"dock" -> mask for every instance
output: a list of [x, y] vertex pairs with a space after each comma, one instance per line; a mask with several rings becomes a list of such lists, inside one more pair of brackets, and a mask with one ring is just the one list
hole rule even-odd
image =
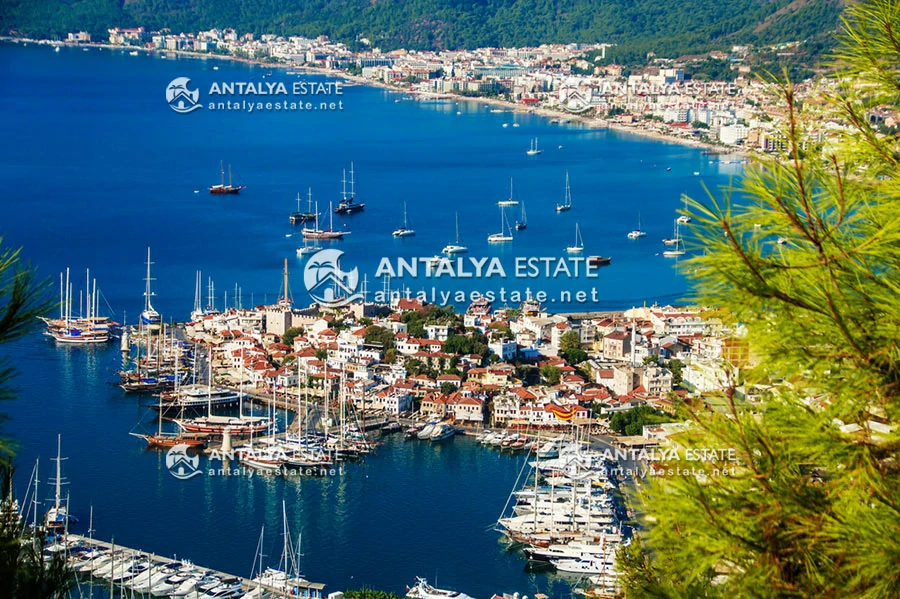
[[[190, 562], [201, 572], [222, 578], [236, 578], [240, 580], [243, 588], [247, 592], [259, 588], [264, 591], [278, 595], [285, 594], [289, 596], [310, 599], [323, 599], [323, 591], [325, 584], [302, 580], [291, 588], [297, 591], [286, 590], [255, 582], [248, 578], [218, 571]], [[184, 560], [184, 558], [167, 557], [135, 549], [125, 546], [70, 533], [67, 537], [69, 541], [75, 541], [86, 547], [96, 547], [106, 550], [121, 550], [148, 558], [154, 566], [158, 566]]]

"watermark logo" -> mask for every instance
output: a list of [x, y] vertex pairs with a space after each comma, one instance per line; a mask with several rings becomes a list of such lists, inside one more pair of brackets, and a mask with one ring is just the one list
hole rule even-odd
[[166, 99], [171, 109], [178, 113], [185, 114], [189, 113], [201, 108], [200, 99], [200, 93], [199, 89], [189, 89], [190, 79], [186, 77], [178, 77], [170, 82], [166, 89]]
[[345, 252], [333, 249], [325, 249], [317, 252], [311, 257], [304, 270], [304, 281], [306, 289], [311, 297], [325, 307], [339, 307], [364, 299], [364, 295], [357, 290], [359, 279], [358, 269], [354, 267], [351, 271], [344, 272], [340, 266], [340, 260]]
[[170, 473], [176, 478], [180, 480], [186, 480], [202, 474], [199, 468], [199, 456], [195, 455], [189, 455], [188, 450], [189, 446], [185, 444], [178, 444], [168, 450], [166, 456], [166, 465]]

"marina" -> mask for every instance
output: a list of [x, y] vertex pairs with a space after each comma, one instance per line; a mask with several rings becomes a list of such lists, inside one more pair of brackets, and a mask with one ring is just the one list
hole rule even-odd
[[[124, 593], [130, 592], [158, 597], [185, 597], [189, 599], [233, 598], [262, 599], [287, 595], [309, 599], [323, 599], [324, 584], [308, 581], [299, 577], [292, 579], [289, 587], [285, 587], [283, 571], [280, 585], [273, 573], [280, 571], [270, 568], [250, 577], [242, 577], [201, 566], [183, 558], [167, 557], [77, 534], [65, 534], [54, 547], [65, 552], [67, 562], [79, 575], [78, 589], [85, 597], [106, 596], [105, 585]], [[222, 594], [227, 588], [228, 594]]]
[[[643, 208], [648, 235], [668, 236], [681, 201], [671, 187], [698, 195], [701, 183], [723, 185], [739, 165], [711, 164], [695, 150], [567, 124], [551, 125], [535, 114], [517, 114], [517, 128], [498, 127], [503, 115], [464, 101], [446, 103], [394, 102], [397, 94], [361, 86], [348, 88], [346, 113], [297, 115], [258, 114], [234, 119], [226, 129], [205, 110], [186, 117], [169, 112], [154, 81], [170, 81], [175, 69], [203, 88], [213, 78], [259, 78], [261, 69], [223, 62], [215, 73], [201, 60], [139, 60], [106, 52], [43, 52], [30, 47], [0, 48], [10, 58], [10, 89], [0, 103], [3, 114], [33, 111], [9, 122], [11, 145], [3, 152], [0, 170], [10, 185], [6, 205], [17, 211], [16, 228], [3, 231], [5, 243], [21, 246], [43, 275], [90, 270], [103, 287], [100, 312], [124, 323], [136, 363], [123, 363], [121, 343], [71, 344], [37, 336], [18, 339], [0, 350], [16, 357], [20, 398], [6, 406], [21, 444], [20, 465], [57, 454], [57, 434], [62, 433], [68, 502], [79, 521], [70, 532], [84, 535], [91, 507], [97, 536], [160, 556], [186, 555], [221, 572], [246, 572], [262, 526], [279, 529], [286, 501], [291, 528], [303, 532], [304, 566], [332, 590], [371, 587], [397, 592], [425, 573], [435, 589], [450, 588], [484, 599], [501, 590], [569, 598], [574, 581], [556, 570], [533, 572], [523, 552], [508, 550], [492, 527], [527, 458], [528, 433], [495, 451], [470, 436], [442, 429], [425, 441], [373, 430], [386, 419], [360, 420], [379, 444], [362, 459], [346, 460], [316, 476], [275, 475], [270, 462], [292, 457], [305, 465], [308, 455], [293, 456], [289, 449], [307, 450], [292, 429], [297, 396], [280, 393], [273, 399], [279, 428], [275, 437], [251, 428], [245, 438], [233, 437], [234, 461], [220, 461], [225, 426], [198, 445], [198, 475], [184, 481], [173, 476], [167, 464], [167, 438], [180, 434], [170, 417], [254, 418], [262, 426], [272, 417], [264, 387], [244, 390], [252, 399], [241, 409], [224, 401], [221, 412], [208, 410], [214, 394], [241, 394], [235, 378], [227, 386], [194, 380], [209, 365], [169, 324], [223, 315], [239, 331], [245, 308], [273, 304], [290, 294], [299, 308], [310, 303], [298, 276], [287, 291], [272, 281], [285, 256], [298, 254], [298, 228], [287, 221], [285, 201], [299, 189], [316, 187], [317, 197], [342, 198], [337, 171], [352, 162], [365, 174], [366, 213], [354, 216], [353, 236], [329, 208], [330, 232], [309, 221], [298, 224], [314, 232], [340, 238], [347, 266], [369, 275], [370, 291], [382, 283], [372, 276], [381, 258], [434, 255], [445, 243], [448, 255], [464, 252], [511, 261], [518, 256], [560, 256], [571, 242], [575, 211], [602, 211], [604, 220], [579, 219], [578, 236], [592, 253], [617, 258], [597, 285], [606, 290], [594, 305], [558, 302], [556, 309], [583, 310], [678, 298], [686, 288], [682, 275], [646, 244], [625, 243], [637, 209]], [[486, 236], [497, 232], [494, 189], [512, 173], [533, 217], [513, 244], [489, 244]], [[194, 192], [209, 180], [209, 166], [224, 157], [236, 165], [243, 203]], [[43, 218], [61, 179], [45, 175], [47, 162], [67, 165], [60, 176], [70, 184], [68, 222]], [[138, 135], [147, 153], [140, 162], [110, 147], [105, 135]], [[58, 245], [76, 229], [90, 226], [103, 213], [105, 234], [94, 243]], [[171, 388], [126, 393], [116, 372], [133, 371], [140, 385], [171, 378]], [[72, 85], [73, 110], [64, 114], [50, 101], [52, 85]], [[406, 205], [417, 235], [389, 242]], [[136, 72], [133, 86], [122, 86], [121, 95], [88, 93]], [[50, 132], [78, 140], [78, 150], [36, 142]], [[477, 280], [435, 280], [438, 289], [478, 290]], [[544, 148], [566, 147], [529, 160], [522, 151], [538, 136]], [[199, 268], [209, 277], [209, 297], [204, 307], [195, 289]], [[569, 284], [546, 277], [527, 282], [555, 293]], [[293, 126], [328, 127], [329, 136], [297, 136]], [[60, 79], [32, 86], [27, 73], [60, 73]], [[158, 450], [126, 433], [160, 435]], [[70, 323], [80, 315], [76, 289], [70, 291]], [[388, 563], [370, 547], [379, 538], [392, 555]], [[423, 281], [391, 281], [393, 288], [419, 289]], [[42, 479], [42, 512], [54, 504]], [[560, 195], [559, 184], [569, 171], [573, 188]], [[19, 467], [15, 488], [25, 488], [26, 467]], [[299, 446], [267, 452], [274, 440]], [[578, 207], [557, 212], [574, 192]], [[150, 207], [167, 218], [146, 218]], [[264, 149], [237, 141], [254, 138]], [[137, 124], [131, 107], [147, 117]], [[265, 551], [280, 554], [280, 541]], [[343, 429], [336, 411], [334, 432]], [[43, 123], [36, 132], [23, 123]]]

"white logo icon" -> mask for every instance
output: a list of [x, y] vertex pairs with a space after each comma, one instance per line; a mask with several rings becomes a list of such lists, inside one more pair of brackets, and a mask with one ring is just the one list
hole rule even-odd
[[188, 455], [188, 445], [184, 444], [178, 444], [168, 450], [166, 456], [166, 465], [171, 474], [176, 478], [182, 480], [186, 480], [203, 473], [199, 469], [199, 457], [196, 455]]
[[325, 307], [339, 307], [363, 299], [363, 294], [357, 291], [359, 280], [358, 270], [354, 267], [349, 273], [340, 269], [340, 258], [344, 255], [343, 251], [331, 249], [317, 251], [311, 258], [304, 269], [304, 280], [305, 286], [311, 297]]
[[193, 90], [189, 89], [190, 79], [185, 77], [178, 77], [170, 82], [166, 89], [166, 99], [171, 109], [178, 113], [185, 114], [192, 112], [203, 107], [199, 102], [200, 94], [199, 89]]

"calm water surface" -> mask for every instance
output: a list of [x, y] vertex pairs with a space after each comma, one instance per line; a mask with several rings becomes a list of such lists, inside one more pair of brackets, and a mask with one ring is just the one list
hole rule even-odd
[[[698, 150], [570, 125], [552, 125], [536, 115], [493, 112], [480, 104], [450, 101], [411, 101], [401, 94], [357, 86], [344, 89], [342, 112], [223, 114], [205, 110], [181, 116], [168, 108], [163, 93], [170, 80], [184, 75], [205, 93], [213, 81], [263, 81], [270, 71], [227, 62], [128, 55], [120, 52], [0, 44], [0, 128], [4, 141], [0, 148], [0, 235], [55, 282], [66, 266], [80, 283], [88, 266], [102, 291], [104, 308], [131, 323], [142, 307], [145, 248], [152, 246], [155, 305], [168, 319], [183, 320], [191, 310], [196, 269], [215, 280], [218, 307], [239, 294], [244, 306], [270, 301], [280, 292], [282, 259], [291, 260], [293, 298], [306, 305], [295, 250], [301, 240], [286, 218], [310, 187], [322, 213], [341, 196], [341, 170], [354, 162], [359, 200], [367, 203], [365, 212], [335, 223], [353, 232], [336, 247], [347, 253], [341, 265], [356, 266], [373, 292], [383, 286], [374, 276], [381, 257], [432, 256], [455, 237], [454, 215], [459, 214], [461, 238], [475, 257], [499, 257], [509, 268], [516, 257], [563, 256], [579, 223], [587, 254], [611, 255], [614, 263], [593, 280], [393, 281], [392, 287], [480, 290], [543, 288], [553, 297], [563, 289], [597, 290], [597, 302], [557, 308], [625, 308], [645, 302], [673, 302], [688, 290], [675, 264], [662, 258], [660, 238], [670, 236], [682, 191], [696, 196], [726, 184], [739, 167], [714, 163]], [[285, 500], [292, 529], [302, 532], [304, 573], [332, 590], [368, 586], [400, 591], [419, 574], [482, 599], [495, 592], [569, 594], [565, 580], [526, 572], [520, 554], [507, 552], [492, 530], [524, 460], [487, 451], [462, 437], [437, 445], [390, 439], [366, 463], [346, 465], [342, 475], [323, 478], [284, 479], [207, 476], [179, 482], [166, 471], [162, 454], [147, 451], [127, 432], [139, 424], [153, 426], [147, 407], [110, 384], [119, 360], [118, 348], [59, 348], [36, 334], [0, 349], [18, 368], [19, 399], [3, 405], [10, 418], [4, 429], [20, 442], [16, 492], [21, 496], [35, 459], [40, 456], [42, 481], [50, 471], [58, 433], [62, 433], [66, 490], [84, 527], [92, 505], [96, 536], [154, 552], [188, 557], [202, 565], [248, 575], [261, 527], [265, 524], [268, 560], [277, 561], [281, 546], [281, 504]], [[498, 201], [508, 196], [510, 177], [527, 212], [528, 226], [508, 247], [488, 247], [486, 236], [501, 229]], [[233, 165], [235, 182], [248, 187], [240, 196], [212, 197], [204, 189], [219, 180], [219, 161]], [[418, 236], [396, 241], [389, 233], [401, 223], [404, 201]], [[568, 169], [574, 199], [571, 213], [555, 214]], [[635, 243], [624, 238], [640, 217], [648, 237]], [[526, 157], [531, 137], [538, 137], [544, 154]], [[287, 82], [297, 78], [277, 71], [270, 76]], [[506, 215], [512, 223], [522, 214], [514, 207]], [[50, 486], [42, 483], [43, 499], [50, 498]]]

